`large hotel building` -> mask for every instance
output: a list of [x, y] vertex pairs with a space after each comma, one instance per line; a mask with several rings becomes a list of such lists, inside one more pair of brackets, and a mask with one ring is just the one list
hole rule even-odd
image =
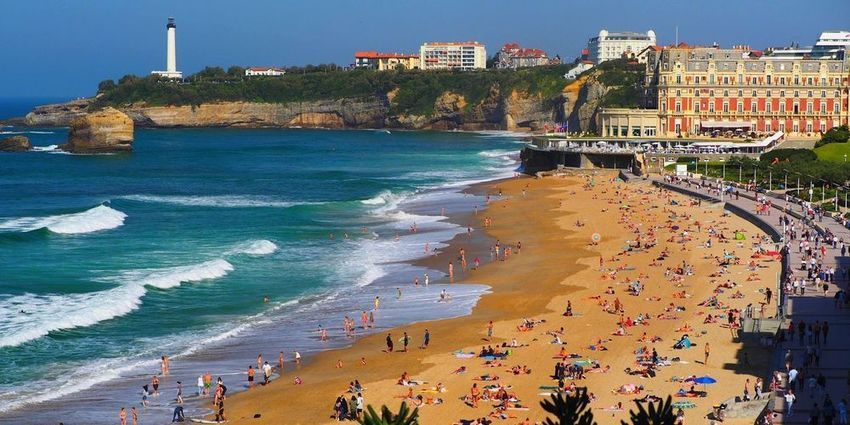
[[601, 111], [599, 119], [602, 136], [629, 137], [640, 134], [643, 138], [652, 134], [662, 137], [685, 137], [729, 132], [742, 133], [769, 133], [780, 131], [793, 138], [816, 138], [831, 128], [847, 124], [850, 119], [848, 103], [850, 84], [850, 55], [846, 54], [850, 43], [850, 32], [823, 33], [815, 46], [803, 49], [773, 49], [765, 53], [740, 46], [731, 48], [687, 46], [651, 47], [647, 53], [647, 70], [645, 84], [648, 108], [656, 108], [658, 118], [656, 130], [642, 118], [643, 127], [638, 129], [621, 123], [631, 123], [651, 110], [623, 110]]
[[428, 70], [435, 69], [455, 69], [462, 70], [485, 69], [487, 59], [485, 45], [475, 41], [469, 42], [435, 42], [423, 44], [420, 48], [420, 60], [422, 69]]

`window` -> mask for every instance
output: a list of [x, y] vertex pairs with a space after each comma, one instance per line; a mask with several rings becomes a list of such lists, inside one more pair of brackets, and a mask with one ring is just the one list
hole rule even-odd
[[681, 132], [681, 125], [680, 123], [676, 123], [675, 126], [675, 132], [676, 134], [680, 134]]
[[795, 122], [792, 126], [792, 132], [797, 133], [799, 132], [799, 125], [796, 123]]
[[713, 113], [714, 111], [715, 113], [715, 104], [712, 100], [708, 105], [709, 109], [709, 112]]
[[677, 89], [675, 93], [676, 93], [676, 97], [681, 97], [681, 90], [679, 89]]
[[779, 131], [781, 132], [785, 132], [785, 124], [784, 122], [780, 122], [779, 125]]
[[827, 85], [827, 81], [825, 77], [821, 77], [820, 82], [821, 82], [821, 86], [825, 86]]
[[709, 83], [713, 85], [714, 83], [715, 85], [715, 75], [713, 74], [712, 73], [709, 77]]
[[724, 76], [723, 79], [723, 83], [724, 85], [728, 85], [729, 83], [729, 78], [728, 76]]
[[797, 90], [794, 91], [794, 95], [795, 99], [797, 97], [799, 97], [799, 91]]
[[729, 97], [729, 92], [728, 90], [724, 90], [723, 95], [725, 97]]
[[666, 112], [667, 106], [667, 102], [665, 101], [663, 102], [662, 102], [661, 106], [662, 106], [661, 110], [663, 111], [661, 112]]
[[780, 77], [780, 85], [784, 85], [786, 84], [786, 80], [785, 77]]
[[751, 104], [751, 111], [752, 113], [756, 113], [757, 111], [757, 103], [755, 99], [753, 99], [750, 104]]
[[793, 105], [793, 113], [796, 114], [794, 115], [799, 114], [799, 104], [795, 103]]
[[640, 137], [641, 130], [640, 127], [634, 127], [632, 130], [632, 136], [635, 137]]
[[813, 91], [809, 90], [807, 93], [807, 94], [809, 98], [813, 97]]
[[806, 132], [811, 133], [813, 131], [813, 127], [812, 123], [807, 123], [806, 126]]
[[807, 85], [811, 86], [812, 84], [813, 86], [813, 79], [812, 77], [808, 77], [807, 80]]
[[715, 94], [713, 89], [712, 88], [709, 92], [709, 96], [712, 97], [714, 97]]
[[822, 90], [821, 93], [821, 98], [825, 98], [826, 96], [826, 90]]
[[757, 83], [757, 79], [756, 77], [752, 77], [751, 79], [751, 83], [752, 85], [756, 85]]
[[800, 83], [800, 81], [799, 76], [794, 76], [794, 85], [799, 85]]
[[780, 101], [779, 106], [779, 112], [782, 113], [786, 112], [786, 104], [784, 101]]
[[744, 74], [738, 74], [738, 76], [737, 80], [738, 84], [744, 84], [745, 82], [743, 75]]
[[767, 122], [765, 125], [765, 130], [766, 132], [770, 132], [772, 131], [772, 127], [770, 122]]
[[755, 90], [753, 90], [751, 96], [755, 98], [756, 96], [757, 98], [757, 91]]
[[695, 89], [694, 93], [695, 97], [699, 97], [700, 95], [700, 91], [699, 89]]
[[813, 112], [813, 103], [811, 102], [807, 102], [806, 107], [807, 114], [812, 114]]
[[743, 97], [743, 90], [739, 89], [738, 92], [738, 97]]
[[694, 105], [694, 112], [700, 113], [700, 104], [699, 102], [695, 102]]
[[824, 123], [820, 123], [820, 131], [821, 133], [825, 133], [826, 131], [826, 124]]
[[825, 114], [826, 112], [826, 103], [825, 101], [821, 101], [820, 104], [820, 112], [821, 114]]
[[729, 111], [729, 104], [728, 102], [724, 102], [723, 105], [723, 111], [724, 113], [728, 113]]
[[737, 104], [737, 108], [736, 108], [738, 113], [743, 113], [743, 102], [741, 102], [740, 100], [736, 102]]
[[767, 90], [766, 93], [766, 97], [769, 98], [770, 98], [772, 93], [771, 90]]
[[779, 95], [780, 98], [784, 98], [785, 96], [785, 92], [784, 90], [780, 90]]
[[765, 106], [765, 110], [767, 113], [771, 113], [772, 111], [772, 104], [770, 102], [766, 102]]
[[682, 80], [681, 75], [676, 75], [676, 84], [681, 84], [682, 82]]
[[681, 112], [681, 102], [678, 102], [678, 100], [675, 104], [675, 112]]
[[834, 114], [838, 114], [839, 112], [839, 104], [838, 102], [834, 102]]

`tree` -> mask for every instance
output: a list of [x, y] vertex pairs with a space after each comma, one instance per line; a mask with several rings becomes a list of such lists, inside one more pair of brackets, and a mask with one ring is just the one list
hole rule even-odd
[[[657, 403], [648, 402], [648, 409], [644, 407], [641, 403], [635, 402], [638, 408], [637, 412], [630, 410], [630, 417], [632, 425], [674, 425], [676, 419], [673, 411], [672, 398], [668, 395], [666, 401], [662, 400]], [[621, 421], [622, 425], [628, 425], [625, 421]]]
[[358, 419], [358, 423], [362, 425], [418, 425], [418, 408], [411, 412], [404, 401], [401, 403], [400, 411], [396, 414], [392, 413], [386, 405], [382, 406], [380, 416], [371, 405], [367, 406], [367, 411], [364, 415], [364, 419]]
[[230, 66], [227, 71], [227, 75], [229, 78], [236, 79], [242, 79], [245, 75], [245, 68], [238, 66]]
[[139, 81], [139, 77], [136, 76], [131, 74], [127, 74], [119, 79], [118, 84], [121, 85], [128, 85], [133, 84]]
[[843, 125], [839, 127], [834, 127], [822, 135], [821, 140], [816, 143], [815, 147], [819, 147], [827, 144], [834, 143], [846, 143], [850, 137], [850, 132], [847, 125]]
[[111, 79], [107, 79], [102, 81], [98, 84], [97, 93], [104, 93], [113, 90], [116, 86], [115, 82]]
[[551, 400], [545, 400], [540, 403], [542, 408], [546, 411], [556, 416], [557, 422], [547, 417], [545, 425], [594, 425], [597, 423], [593, 421], [593, 414], [588, 407], [590, 400], [587, 394], [587, 388], [577, 390], [575, 395], [567, 395], [560, 393], [551, 396]]

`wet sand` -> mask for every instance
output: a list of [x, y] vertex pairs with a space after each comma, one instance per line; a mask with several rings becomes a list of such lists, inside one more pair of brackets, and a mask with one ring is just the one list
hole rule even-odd
[[[720, 323], [703, 324], [704, 314], [722, 312], [696, 306], [711, 295], [717, 283], [730, 279], [738, 284], [743, 298], [732, 299], [730, 289], [717, 297], [735, 309], [764, 299], [758, 290], [767, 287], [779, 269], [779, 262], [765, 262], [753, 272], [761, 281], [748, 281], [751, 244], [761, 232], [741, 218], [723, 215], [721, 208], [689, 206], [684, 195], [660, 195], [658, 189], [607, 182], [614, 175], [596, 176], [593, 190], [585, 190], [583, 177], [534, 179], [525, 178], [486, 184], [476, 188], [495, 195], [500, 188], [506, 196], [473, 216], [474, 238], [459, 235], [438, 255], [422, 261], [442, 271], [464, 246], [470, 263], [478, 254], [485, 265], [479, 270], [462, 273], [456, 261], [457, 284], [480, 283], [490, 285], [493, 293], [483, 296], [470, 316], [411, 325], [391, 330], [397, 352], [384, 353], [386, 333], [376, 334], [357, 340], [351, 347], [319, 353], [297, 370], [288, 351], [284, 376], [268, 385], [228, 397], [226, 406], [229, 423], [263, 424], [268, 423], [330, 423], [335, 398], [347, 391], [349, 382], [357, 378], [366, 389], [363, 393], [367, 405], [387, 405], [395, 411], [409, 389], [396, 383], [403, 372], [428, 383], [413, 387], [413, 394], [442, 399], [443, 403], [419, 408], [421, 424], [447, 424], [488, 415], [493, 410], [492, 403], [482, 401], [476, 410], [462, 401], [477, 376], [495, 373], [528, 410], [509, 410], [504, 413], [512, 418], [495, 422], [516, 424], [527, 417], [533, 422], [547, 417], [538, 403], [545, 398], [538, 386], [558, 385], [550, 376], [561, 346], [549, 343], [554, 337], [546, 333], [564, 328], [565, 350], [610, 366], [609, 373], [589, 373], [576, 385], [585, 386], [598, 398], [592, 404], [598, 423], [614, 423], [627, 418], [633, 396], [611, 393], [616, 386], [633, 383], [647, 387], [645, 393], [667, 396], [683, 386], [670, 380], [671, 376], [712, 375], [720, 384], [707, 387], [709, 397], [680, 399], [694, 402], [698, 407], [686, 410], [686, 417], [702, 417], [711, 406], [741, 393], [746, 379], [754, 380], [770, 353], [757, 348], [748, 353], [751, 368], [738, 367], [740, 345]], [[682, 361], [658, 369], [657, 377], [645, 379], [622, 372], [627, 367], [635, 367], [634, 349], [642, 346], [655, 347], [661, 357], [680, 357]], [[481, 358], [455, 358], [453, 351], [476, 352], [483, 346], [514, 340], [530, 346], [515, 348], [499, 367], [487, 367]], [[620, 316], [602, 311], [598, 299], [620, 298], [628, 318], [647, 312], [652, 318], [648, 325], [625, 328], [631, 336], [612, 336]], [[489, 253], [481, 245], [493, 240], [478, 236], [484, 217], [491, 217], [494, 225], [485, 231], [504, 246], [522, 241], [522, 250], [505, 261], [490, 262]], [[658, 245], [647, 251], [617, 255], [635, 235], [634, 229], [645, 231], [656, 225]], [[710, 249], [697, 245], [707, 239], [706, 229], [711, 225], [729, 238], [735, 229], [743, 229], [748, 240], [714, 244]], [[725, 249], [736, 254], [744, 263], [728, 267], [729, 274], [714, 278], [708, 276], [718, 271], [713, 256], [722, 256]], [[664, 278], [664, 269], [684, 262], [693, 265], [694, 275], [684, 277], [679, 287]], [[689, 333], [698, 346], [687, 350], [670, 349], [682, 333], [675, 330], [687, 322], [695, 329]], [[685, 308], [674, 321], [654, 319], [671, 302]], [[627, 280], [641, 280], [645, 289], [638, 297], [626, 294]], [[516, 329], [524, 317], [545, 321], [528, 332]], [[399, 340], [405, 330], [411, 337], [410, 352], [400, 352]], [[666, 248], [671, 252], [660, 267], [648, 265]], [[514, 375], [505, 369], [526, 364], [533, 373]], [[431, 331], [431, 344], [426, 350], [419, 349], [425, 328]], [[643, 332], [663, 339], [653, 344], [636, 341]], [[608, 351], [591, 351], [588, 347], [601, 337]], [[708, 365], [701, 365], [706, 341], [712, 346]], [[681, 244], [677, 235], [688, 228], [694, 239]], [[441, 382], [448, 390], [442, 393], [421, 392]], [[561, 316], [568, 299], [572, 302], [575, 317]], [[487, 322], [494, 321], [494, 337], [487, 342]], [[691, 297], [672, 300], [672, 293], [685, 290]], [[598, 245], [589, 245], [594, 232], [602, 236]], [[606, 409], [622, 401], [625, 412]], [[463, 365], [468, 369], [463, 375], [450, 373]], [[680, 217], [669, 223], [670, 210]], [[599, 268], [600, 254], [604, 259], [604, 273]], [[665, 205], [672, 199], [678, 200], [679, 206]], [[612, 285], [615, 295], [603, 294]], [[300, 386], [293, 383], [297, 376], [304, 382]], [[679, 224], [683, 228], [672, 231], [671, 224]], [[619, 268], [615, 277], [602, 279]], [[412, 284], [403, 291], [416, 291]], [[620, 209], [625, 201], [631, 208]], [[702, 223], [699, 233], [694, 222]], [[520, 192], [528, 185], [526, 197]], [[478, 382], [479, 387], [493, 382]]]

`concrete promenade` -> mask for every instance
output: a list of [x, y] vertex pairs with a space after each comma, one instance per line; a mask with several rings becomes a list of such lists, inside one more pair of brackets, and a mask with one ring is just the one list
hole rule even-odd
[[[794, 387], [797, 398], [790, 416], [784, 397], [785, 392], [781, 390], [773, 392], [773, 403], [768, 406], [776, 413], [772, 423], [783, 424], [807, 424], [815, 402], [822, 408], [825, 395], [829, 394], [837, 410], [841, 398], [850, 403], [850, 309], [837, 307], [834, 297], [838, 289], [848, 290], [848, 281], [846, 271], [850, 265], [850, 258], [841, 256], [840, 248], [828, 248], [823, 260], [824, 266], [836, 266], [835, 281], [830, 283], [827, 294], [809, 282], [804, 295], [784, 294], [781, 289], [775, 292], [780, 298], [780, 310], [775, 311], [781, 320], [781, 328], [786, 330], [789, 322], [812, 324], [816, 321], [829, 323], [829, 333], [819, 344], [813, 343], [821, 352], [819, 364], [803, 367], [808, 340], [801, 343], [796, 333], [777, 348], [774, 370], [782, 371], [784, 383], [787, 378], [784, 362], [786, 350], [790, 350], [793, 356], [792, 365], [801, 372]], [[779, 222], [779, 217], [785, 214], [798, 223], [803, 215], [802, 205], [786, 203], [780, 194], [770, 193], [764, 194], [773, 201], [773, 209], [770, 215], [756, 213], [755, 193], [742, 190], [738, 200], [724, 195], [725, 208], [747, 219], [774, 236], [783, 235], [784, 230]], [[653, 177], [648, 180], [656, 185], [681, 192], [713, 202], [720, 202], [720, 196], [706, 188], [699, 187], [699, 180], [691, 180], [691, 185], [666, 183], [662, 177]], [[850, 246], [850, 231], [834, 218], [824, 217], [810, 225], [822, 234], [828, 230]], [[790, 241], [785, 272], [797, 277], [806, 275], [800, 268], [803, 255], [798, 252], [798, 240]], [[801, 377], [817, 376], [822, 373], [826, 380], [825, 391], [819, 390], [812, 391]], [[837, 412], [833, 423], [848, 423], [840, 421]], [[769, 376], [765, 376], [765, 386], [770, 382]], [[821, 414], [820, 423], [827, 423]], [[773, 314], [766, 311], [765, 316]]]

